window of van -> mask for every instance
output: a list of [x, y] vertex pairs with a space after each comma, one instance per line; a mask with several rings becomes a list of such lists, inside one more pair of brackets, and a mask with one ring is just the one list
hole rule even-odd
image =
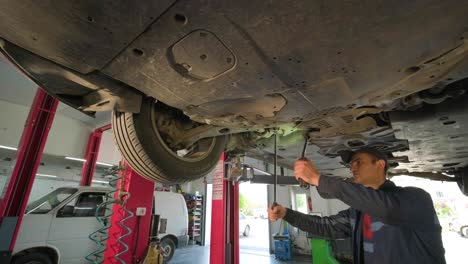
[[[82, 193], [64, 206], [57, 212], [57, 217], [94, 217], [96, 213], [98, 206], [102, 204], [105, 200], [105, 192], [86, 192]], [[99, 216], [103, 216], [105, 212], [105, 207], [100, 207], [98, 214]]]

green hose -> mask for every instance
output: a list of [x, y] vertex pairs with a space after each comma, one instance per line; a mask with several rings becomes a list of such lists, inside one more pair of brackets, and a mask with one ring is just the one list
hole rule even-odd
[[[104, 262], [104, 253], [107, 248], [106, 246], [106, 242], [109, 237], [108, 231], [111, 227], [111, 223], [110, 219], [113, 214], [112, 205], [118, 202], [115, 198], [115, 194], [117, 191], [117, 181], [121, 179], [118, 175], [119, 167], [113, 167], [107, 175], [110, 175], [109, 185], [112, 187], [112, 190], [106, 193], [105, 201], [99, 205], [96, 209], [95, 213], [95, 217], [100, 225], [100, 228], [88, 236], [91, 241], [96, 244], [96, 248], [89, 254], [84, 258], [89, 262], [95, 264], [100, 264]], [[100, 216], [99, 214], [101, 210], [104, 210], [104, 215]]]

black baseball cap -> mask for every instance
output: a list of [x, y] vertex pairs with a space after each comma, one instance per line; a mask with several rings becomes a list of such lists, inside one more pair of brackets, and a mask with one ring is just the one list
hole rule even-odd
[[385, 172], [387, 171], [389, 167], [387, 155], [376, 148], [374, 147], [364, 147], [355, 151], [349, 150], [340, 151], [339, 154], [344, 162], [347, 164], [351, 163], [352, 158], [355, 154], [362, 153], [366, 153], [371, 155], [375, 157], [380, 160], [384, 160], [385, 162]]

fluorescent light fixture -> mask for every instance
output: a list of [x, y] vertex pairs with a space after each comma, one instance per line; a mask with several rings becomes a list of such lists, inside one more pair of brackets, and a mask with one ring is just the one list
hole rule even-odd
[[444, 172], [440, 173], [442, 174], [449, 177], [455, 177], [455, 175], [449, 174]]
[[78, 158], [70, 157], [65, 157], [65, 159], [78, 161], [85, 162], [87, 162], [85, 161], [87, 160]]
[[270, 175], [268, 176], [272, 175], [272, 174], [262, 170], [255, 168], [253, 168], [253, 171], [263, 175]]
[[91, 181], [97, 183], [102, 183], [106, 184], [110, 183], [108, 181], [94, 180]]
[[115, 166], [112, 164], [100, 162], [96, 162], [97, 165], [101, 165], [111, 167]]
[[57, 176], [53, 175], [43, 174], [37, 173], [36, 176], [47, 177], [53, 178], [57, 178]]
[[[70, 157], [65, 157], [65, 159], [78, 161], [82, 162], [86, 162], [86, 160], [85, 159]], [[108, 166], [108, 167], [112, 167], [115, 165], [111, 164], [102, 162], [96, 162], [97, 165]]]
[[6, 146], [0, 145], [0, 148], [4, 149], [13, 150], [17, 150], [17, 148]]

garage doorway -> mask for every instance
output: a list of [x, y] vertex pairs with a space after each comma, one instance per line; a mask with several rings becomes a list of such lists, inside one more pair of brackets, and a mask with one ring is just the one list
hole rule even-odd
[[267, 195], [267, 184], [252, 184], [249, 182], [240, 183], [239, 190], [239, 232], [240, 237], [239, 241], [241, 254], [253, 254], [269, 256], [269, 224], [267, 216], [267, 208], [268, 204]]

